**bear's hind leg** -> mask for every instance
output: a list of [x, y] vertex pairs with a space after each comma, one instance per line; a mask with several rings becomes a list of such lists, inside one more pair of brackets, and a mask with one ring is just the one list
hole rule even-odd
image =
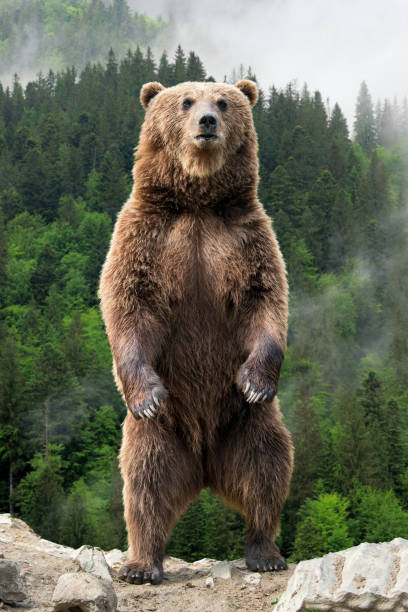
[[137, 421], [129, 414], [124, 423], [123, 441], [120, 456], [121, 470], [124, 482], [123, 494], [129, 543], [129, 556], [125, 565], [121, 568], [119, 577], [127, 582], [139, 584], [146, 582], [157, 584], [162, 581], [164, 549], [173, 524], [195, 498], [202, 487], [202, 466], [186, 449], [173, 432], [169, 433], [159, 422], [146, 419]]
[[282, 422], [277, 399], [271, 404], [257, 404], [247, 406], [247, 412], [234, 420], [225, 431], [213, 456], [209, 469], [211, 489], [246, 517], [247, 526], [246, 564], [250, 570], [265, 571], [287, 569], [286, 563], [275, 543], [280, 528], [280, 514], [288, 494], [293, 464], [293, 453], [290, 435]]

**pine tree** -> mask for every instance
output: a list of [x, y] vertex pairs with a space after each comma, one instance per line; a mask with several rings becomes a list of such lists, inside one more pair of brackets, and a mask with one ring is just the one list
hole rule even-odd
[[294, 548], [294, 560], [298, 561], [322, 556], [327, 553], [345, 549], [353, 545], [353, 541], [349, 534], [347, 517], [348, 501], [335, 493], [322, 494], [316, 499], [308, 499], [300, 511], [300, 520], [297, 527]]
[[164, 50], [160, 58], [158, 70], [158, 81], [166, 87], [172, 85], [173, 79], [173, 73], [172, 68], [168, 60], [168, 54]]
[[341, 110], [339, 105], [336, 103], [331, 114], [328, 129], [328, 134], [329, 138], [339, 143], [348, 142], [349, 134], [346, 120]]
[[16, 463], [22, 452], [23, 443], [21, 430], [24, 393], [24, 387], [20, 367], [17, 343], [9, 333], [5, 338], [1, 338], [0, 361], [0, 461], [8, 463], [8, 494], [9, 512], [13, 512], [14, 479]]
[[144, 81], [147, 82], [156, 80], [157, 71], [155, 62], [153, 54], [150, 47], [147, 48], [146, 56], [144, 64]]
[[61, 447], [56, 445], [49, 445], [45, 458], [41, 453], [37, 453], [31, 461], [32, 470], [21, 480], [17, 488], [15, 498], [23, 519], [42, 537], [57, 542], [59, 535], [59, 529], [64, 499], [62, 484], [62, 474]]
[[319, 423], [310, 398], [310, 392], [305, 383], [303, 382], [300, 387], [299, 398], [294, 409], [293, 420], [294, 425], [293, 434], [293, 440], [295, 451], [295, 465], [292, 479], [290, 499], [293, 504], [298, 507], [304, 502], [305, 498], [311, 496], [316, 485], [317, 481], [321, 474], [321, 467], [323, 451], [323, 446]]
[[361, 146], [366, 153], [370, 154], [376, 146], [375, 122], [372, 101], [366, 83], [363, 81], [361, 85], [357, 100], [354, 125], [355, 139]]
[[200, 59], [195, 53], [191, 51], [188, 57], [186, 68], [186, 81], [205, 81], [206, 77], [206, 73], [203, 64]]
[[174, 69], [174, 84], [180, 83], [186, 81], [186, 60], [184, 52], [179, 44], [175, 53]]

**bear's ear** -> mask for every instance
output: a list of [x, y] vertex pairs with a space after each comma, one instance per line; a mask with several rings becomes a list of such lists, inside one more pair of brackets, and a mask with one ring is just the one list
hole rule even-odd
[[258, 99], [258, 89], [256, 83], [253, 81], [244, 79], [239, 81], [235, 85], [243, 94], [247, 96], [248, 99], [251, 106], [255, 105]]
[[143, 107], [147, 109], [149, 102], [161, 91], [165, 89], [161, 83], [157, 82], [150, 82], [143, 85], [140, 95], [140, 100]]

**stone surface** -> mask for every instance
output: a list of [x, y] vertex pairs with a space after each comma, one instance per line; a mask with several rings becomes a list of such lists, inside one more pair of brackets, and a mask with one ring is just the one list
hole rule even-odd
[[13, 561], [5, 559], [0, 559], [0, 600], [8, 604], [15, 604], [24, 601], [27, 597], [26, 589], [22, 579], [20, 570], [17, 564]]
[[104, 553], [100, 548], [84, 545], [77, 550], [73, 557], [73, 560], [78, 563], [81, 569], [86, 572], [90, 573], [110, 582], [112, 582], [112, 578], [109, 569]]
[[259, 584], [261, 580], [261, 576], [260, 573], [254, 572], [255, 573], [246, 574], [244, 577], [244, 581], [249, 584], [256, 585], [258, 585]]
[[123, 552], [118, 549], [113, 549], [105, 553], [105, 557], [107, 564], [111, 567], [117, 568], [124, 564], [126, 560], [128, 552]]
[[54, 556], [59, 557], [68, 558], [72, 558], [76, 553], [75, 549], [58, 544], [44, 539], [40, 539], [36, 547], [37, 550], [41, 552], [45, 552]]
[[207, 588], [213, 589], [215, 585], [213, 577], [212, 578], [211, 576], [207, 578], [205, 582]]
[[275, 612], [298, 612], [305, 608], [335, 612], [342, 612], [370, 610], [370, 612], [383, 611], [402, 612], [408, 610], [408, 540], [398, 538], [388, 543], [372, 544], [365, 543], [338, 553], [331, 553], [321, 558], [301, 562], [297, 567], [284, 594], [275, 608]]
[[231, 563], [229, 562], [217, 562], [211, 569], [211, 574], [213, 578], [231, 579], [232, 575]]
[[78, 612], [115, 612], [117, 605], [117, 598], [111, 583], [96, 576], [83, 572], [71, 573], [64, 574], [60, 577], [53, 593], [52, 602], [56, 611], [69, 611], [74, 609]]
[[[117, 610], [121, 612], [144, 612], [152, 609], [158, 612], [263, 612], [273, 609], [273, 601], [282, 594], [295, 567], [291, 564], [288, 571], [263, 573], [260, 585], [252, 585], [244, 582], [244, 576], [253, 574], [246, 568], [245, 559], [239, 559], [231, 562], [232, 576], [231, 580], [213, 579], [211, 575], [211, 568], [218, 562], [213, 559], [202, 559], [191, 563], [172, 557], [166, 557], [164, 561], [165, 578], [159, 586], [129, 584], [115, 579], [112, 585], [118, 599]], [[78, 564], [71, 558], [77, 551], [42, 539], [27, 525], [22, 521], [0, 514], [0, 535], [9, 541], [5, 543], [0, 542], [0, 555], [17, 563], [20, 568], [27, 591], [27, 600], [10, 608], [14, 612], [55, 612], [52, 596], [60, 576], [67, 573], [78, 573]], [[214, 584], [214, 588], [206, 587], [207, 577]], [[116, 550], [112, 558], [117, 561], [121, 554]], [[82, 609], [77, 606], [77, 612]]]

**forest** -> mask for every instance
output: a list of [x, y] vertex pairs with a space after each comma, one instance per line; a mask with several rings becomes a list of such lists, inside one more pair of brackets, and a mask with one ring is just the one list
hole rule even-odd
[[152, 45], [159, 35], [165, 35], [167, 24], [161, 19], [156, 20], [131, 11], [125, 0], [32, 0], [2, 0], [0, 4], [0, 79], [9, 74], [10, 66], [16, 72], [34, 76], [40, 70], [58, 70], [73, 66], [80, 70], [89, 62], [105, 62], [107, 52], [111, 46], [118, 56], [124, 55], [128, 49], [135, 50], [138, 44], [144, 47]]
[[[118, 55], [107, 47], [105, 63], [87, 63], [82, 69], [67, 67], [40, 74], [23, 87], [16, 75], [12, 86], [0, 88], [0, 512], [13, 512], [44, 537], [76, 548], [85, 543], [108, 549], [127, 547], [117, 457], [125, 408], [112, 380], [110, 351], [101, 320], [96, 292], [100, 269], [106, 254], [115, 219], [130, 190], [133, 155], [144, 113], [138, 99], [141, 84], [155, 79], [167, 86], [186, 80], [208, 80], [204, 64], [194, 51], [187, 53], [179, 46], [172, 58], [164, 52], [158, 58], [144, 45]], [[408, 252], [407, 247], [408, 103], [384, 100], [375, 105], [364, 82], [357, 97], [353, 140], [339, 105], [328, 108], [320, 94], [288, 84], [284, 90], [263, 90], [253, 112], [259, 141], [260, 173], [259, 197], [272, 219], [287, 264], [290, 287], [290, 317], [288, 346], [279, 386], [280, 406], [295, 444], [295, 470], [278, 543], [291, 561], [309, 558], [363, 542], [408, 537]], [[242, 556], [245, 539], [244, 520], [205, 489], [176, 526], [168, 545], [168, 553], [189, 560], [205, 557], [230, 559]], [[53, 4], [37, 0], [38, 7]]]

